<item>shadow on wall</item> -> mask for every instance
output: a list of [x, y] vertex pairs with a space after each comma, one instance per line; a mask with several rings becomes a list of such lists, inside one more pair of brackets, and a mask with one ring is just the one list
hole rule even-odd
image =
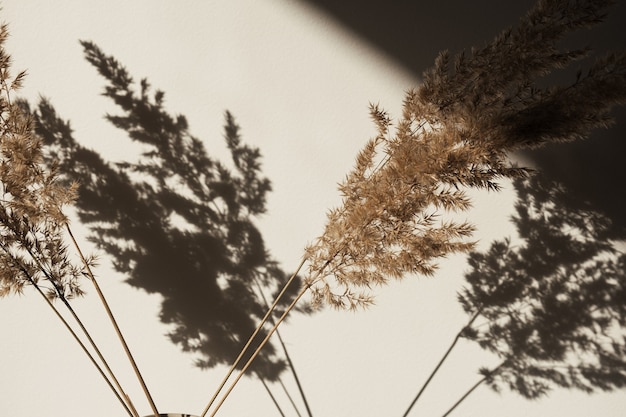
[[620, 108], [612, 113], [617, 123], [606, 130], [594, 131], [589, 139], [561, 144], [551, 144], [540, 149], [523, 152], [522, 156], [530, 160], [548, 177], [566, 185], [572, 196], [572, 205], [579, 204], [591, 203], [595, 209], [603, 213], [612, 220], [611, 238], [626, 239], [626, 219], [624, 212], [626, 205], [626, 195], [623, 191], [626, 183], [626, 109]]
[[[260, 151], [244, 144], [239, 135], [239, 128], [230, 112], [225, 114], [224, 138], [233, 160], [223, 163], [210, 157], [201, 141], [190, 134], [185, 116], [167, 114], [163, 106], [164, 92], [152, 90], [145, 78], [136, 84], [122, 65], [91, 42], [82, 42], [86, 58], [107, 81], [104, 94], [116, 104], [119, 114], [105, 116], [111, 123], [125, 132], [130, 140], [142, 145], [142, 154], [137, 162], [110, 162], [93, 150], [85, 148], [74, 138], [69, 124], [59, 117], [50, 102], [43, 98], [32, 112], [49, 161], [56, 161], [63, 178], [80, 183], [76, 205], [80, 220], [90, 228], [92, 240], [112, 257], [115, 268], [126, 276], [130, 285], [162, 296], [160, 320], [172, 327], [169, 337], [184, 350], [197, 354], [200, 368], [232, 363], [267, 310], [264, 296], [271, 297], [286, 283], [288, 276], [271, 257], [253, 220], [265, 210], [265, 198], [271, 183], [260, 173]], [[253, 364], [254, 371], [265, 379], [274, 380], [287, 365], [271, 344]], [[278, 310], [287, 304], [299, 287], [297, 283], [290, 286], [289, 294], [281, 300]], [[251, 348], [256, 348], [265, 335], [260, 331]]]
[[541, 397], [556, 387], [580, 390], [589, 393], [623, 388], [626, 383], [626, 285], [625, 277], [626, 254], [617, 250], [608, 238], [610, 223], [606, 217], [579, 201], [576, 207], [569, 206], [570, 192], [558, 184], [537, 175], [524, 180], [517, 180], [515, 186], [518, 192], [515, 214], [512, 219], [518, 233], [515, 241], [508, 239], [494, 241], [488, 250], [469, 254], [470, 271], [465, 274], [466, 284], [459, 294], [459, 300], [470, 319], [461, 336], [499, 357], [500, 364], [494, 368], [481, 370], [485, 383], [497, 391], [507, 387], [530, 399]]
[[[431, 67], [438, 52], [447, 49], [453, 54], [473, 46], [482, 46], [505, 28], [515, 24], [536, 2], [532, 0], [505, 2], [493, 0], [480, 0], [468, 2], [462, 0], [432, 1], [415, 1], [393, 0], [387, 2], [351, 0], [338, 2], [330, 0], [303, 0], [327, 12], [345, 26], [387, 54], [416, 75]], [[626, 153], [626, 111], [622, 108], [613, 113], [617, 123], [608, 130], [596, 131], [587, 140], [548, 146], [540, 149], [524, 152], [520, 155], [549, 177], [562, 183], [574, 194], [574, 200], [593, 203], [595, 209], [604, 213], [613, 220], [612, 237], [626, 239], [626, 219], [623, 213], [626, 203], [626, 193], [619, 191], [626, 182], [626, 169], [623, 164]], [[568, 40], [576, 45], [588, 45], [593, 48], [594, 56], [601, 56], [611, 50], [623, 50], [626, 36], [626, 2], [619, 2], [611, 7], [605, 22], [583, 33], [578, 33]], [[556, 82], [567, 84], [573, 81], [578, 67], [587, 68], [592, 59], [586, 59], [559, 74]]]

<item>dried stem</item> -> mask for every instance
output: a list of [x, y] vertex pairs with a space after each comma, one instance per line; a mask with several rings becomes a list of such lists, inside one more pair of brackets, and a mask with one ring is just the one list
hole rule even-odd
[[[313, 417], [312, 412], [309, 405], [299, 378], [285, 344], [280, 334], [276, 328], [276, 335], [283, 350], [287, 361], [290, 368], [296, 384], [306, 409], [308, 417]], [[297, 415], [300, 415], [299, 411]], [[295, 403], [294, 406], [295, 409]]]
[[[285, 284], [280, 292], [253, 333], [250, 337], [229, 369], [229, 370], [221, 382], [203, 411], [199, 417], [205, 417], [212, 405], [234, 371], [248, 348], [258, 333], [262, 328], [273, 312], [273, 311], [289, 286], [295, 279], [298, 273], [307, 259], [303, 259], [296, 270]], [[263, 342], [261, 346], [265, 344]]]
[[[276, 335], [278, 339], [288, 364], [293, 376], [299, 392], [306, 409], [309, 417], [312, 417], [312, 413], [310, 407], [294, 365], [290, 355], [284, 342], [278, 330], [276, 330]], [[256, 280], [255, 280], [260, 295], [264, 303], [268, 309], [270, 308], [266, 298], [262, 290], [260, 283]], [[296, 413], [300, 416], [300, 413], [286, 388], [279, 379], [280, 382], [284, 390], [295, 409]], [[269, 321], [272, 325], [276, 324], [270, 315]]]
[[66, 225], [66, 229], [90, 279], [93, 284], [95, 289], [108, 316], [110, 321], [114, 328], [120, 342], [131, 364], [131, 365], [149, 403], [155, 417], [159, 417], [159, 413], [137, 365], [122, 333], [104, 295], [102, 292], [92, 271], [89, 264], [83, 254], [81, 249], [74, 236], [69, 225]]
[[[86, 336], [99, 357], [116, 386], [115, 387], [100, 365], [68, 322], [41, 289], [23, 265], [19, 266], [24, 275], [31, 284], [42, 297], [67, 329], [96, 368], [127, 412], [130, 417], [139, 417], [130, 400], [123, 390], [108, 364], [86, 329], [65, 298], [62, 298], [64, 303], [68, 308]], [[2, 247], [5, 252], [8, 252], [6, 246], [2, 243]], [[123, 395], [126, 400], [126, 403], [122, 397]]]
[[[222, 398], [217, 404], [210, 417], [214, 417], [221, 406], [252, 363], [261, 350], [265, 345], [281, 323], [282, 323], [288, 314], [307, 291], [311, 288], [309, 285], [305, 285], [277, 321], [260, 344], [240, 371], [225, 393]], [[276, 302], [272, 305], [272, 312]], [[206, 410], [204, 414], [200, 416], [202, 417], [206, 414]]]

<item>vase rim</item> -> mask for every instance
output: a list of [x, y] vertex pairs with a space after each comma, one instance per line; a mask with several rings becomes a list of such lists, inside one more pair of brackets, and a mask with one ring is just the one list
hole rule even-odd
[[[159, 413], [158, 417], [197, 417], [197, 416], [189, 414], [183, 413]], [[154, 414], [150, 414], [145, 416], [143, 417], [154, 417]]]

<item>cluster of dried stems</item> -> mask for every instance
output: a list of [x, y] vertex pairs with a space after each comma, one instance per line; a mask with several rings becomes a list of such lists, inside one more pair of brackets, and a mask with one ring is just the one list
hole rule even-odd
[[341, 208], [330, 211], [324, 234], [305, 250], [309, 271], [307, 278], [316, 303], [325, 302], [336, 307], [353, 309], [371, 303], [371, 296], [354, 290], [384, 284], [391, 278], [401, 278], [409, 274], [433, 275], [436, 267], [435, 261], [451, 253], [469, 251], [473, 245], [468, 239], [474, 229], [471, 224], [446, 219], [445, 212], [467, 210], [472, 205], [465, 190], [468, 186], [497, 189], [496, 178], [523, 176], [526, 170], [505, 165], [500, 154], [489, 144], [455, 118], [442, 116], [440, 111], [416, 91], [408, 94], [405, 101], [403, 117], [398, 124], [395, 134], [390, 137], [390, 118], [376, 106], [372, 106], [372, 116], [379, 128], [379, 135], [368, 142], [357, 158], [356, 166], [339, 188], [344, 198]]
[[[506, 30], [484, 47], [472, 49], [471, 54], [459, 53], [451, 64], [448, 52], [441, 53], [432, 69], [424, 74], [423, 83], [405, 96], [402, 115], [393, 132], [391, 118], [377, 106], [371, 106], [372, 117], [378, 128], [378, 135], [367, 143], [357, 158], [355, 167], [340, 186], [344, 201], [341, 206], [330, 211], [324, 233], [306, 249], [303, 264], [308, 263], [304, 286], [292, 306], [308, 291], [312, 294], [314, 304], [353, 309], [371, 304], [372, 298], [367, 289], [410, 274], [432, 275], [437, 261], [448, 254], [471, 251], [473, 226], [448, 219], [446, 213], [468, 210], [471, 203], [465, 191], [470, 188], [499, 190], [497, 181], [503, 178], [516, 179], [527, 177], [529, 170], [511, 165], [507, 154], [514, 150], [541, 146], [546, 143], [569, 141], [586, 137], [592, 129], [607, 127], [611, 122], [610, 109], [626, 100], [626, 53], [614, 53], [597, 59], [585, 75], [580, 71], [571, 85], [541, 87], [542, 78], [587, 56], [591, 50], [585, 48], [561, 51], [558, 44], [566, 35], [578, 29], [591, 27], [603, 20], [611, 0], [570, 1], [566, 0], [540, 0], [515, 28]], [[223, 396], [222, 403], [246, 369], [246, 365]], [[266, 341], [288, 313], [288, 308], [267, 335]]]
[[[535, 80], [582, 57], [586, 50], [560, 52], [555, 45], [567, 32], [596, 23], [608, 1], [573, 2], [562, 0], [540, 1], [515, 30], [508, 30], [483, 48], [456, 57], [452, 66], [446, 53], [440, 55], [433, 70], [424, 74], [423, 84], [406, 94], [401, 118], [393, 127], [391, 118], [377, 106], [371, 106], [371, 115], [379, 130], [357, 157], [356, 165], [340, 186], [344, 203], [330, 212], [324, 233], [307, 247], [302, 265], [308, 265], [303, 289], [267, 334], [266, 342], [304, 293], [311, 292], [314, 303], [352, 309], [369, 305], [373, 300], [367, 289], [410, 274], [433, 275], [437, 261], [451, 253], [471, 251], [473, 225], [448, 219], [447, 213], [465, 211], [472, 205], [465, 190], [472, 188], [498, 190], [498, 179], [525, 177], [528, 171], [509, 164], [506, 154], [513, 149], [584, 136], [591, 128], [607, 125], [607, 111], [624, 98], [624, 55], [613, 55], [597, 62], [590, 72], [567, 87], [540, 89]], [[67, 300], [80, 293], [79, 280], [85, 275], [98, 288], [90, 268], [94, 261], [85, 258], [76, 244], [61, 208], [72, 201], [73, 190], [56, 185], [54, 171], [43, 170], [40, 142], [32, 134], [31, 122], [11, 100], [11, 93], [18, 88], [25, 74], [10, 79], [10, 58], [3, 51], [0, 55], [1, 110], [0, 181], [2, 188], [0, 267], [0, 293], [19, 292], [29, 283], [49, 299], [58, 298], [71, 309]], [[260, 345], [217, 403], [210, 416], [215, 414], [264, 344]], [[110, 372], [110, 377], [116, 387], [111, 386], [130, 416], [138, 416], [134, 407]], [[63, 241], [68, 232], [81, 261], [73, 264]], [[207, 414], [236, 367], [235, 362], [201, 415]], [[280, 295], [250, 339], [251, 341], [270, 317]], [[155, 416], [159, 414], [135, 366]], [[5, 26], [0, 34], [0, 44], [8, 36]], [[134, 362], [117, 329], [129, 357]], [[236, 362], [242, 358], [247, 344]]]
[[436, 260], [450, 253], [468, 251], [473, 246], [468, 240], [473, 229], [471, 224], [454, 222], [445, 218], [445, 212], [468, 210], [470, 202], [465, 192], [468, 188], [498, 189], [497, 179], [525, 177], [528, 170], [510, 165], [507, 153], [516, 149], [539, 146], [547, 142], [567, 141], [583, 137], [593, 128], [604, 127], [609, 123], [608, 112], [612, 106], [624, 100], [624, 55], [611, 55], [598, 61], [583, 78], [581, 72], [573, 85], [541, 89], [538, 85], [540, 78], [585, 56], [589, 50], [558, 51], [557, 43], [568, 32], [597, 23], [609, 1], [571, 2], [570, 1], [539, 1], [515, 29], [506, 30], [485, 47], [456, 55], [452, 66], [447, 52], [440, 53], [433, 69], [424, 74], [423, 84], [406, 94], [402, 115], [391, 135], [391, 119], [375, 105], [370, 110], [380, 133], [367, 144], [358, 157], [354, 169], [339, 187], [344, 197], [341, 208], [330, 211], [325, 232], [305, 251], [309, 266], [306, 283], [312, 287], [314, 301], [350, 309], [371, 303], [371, 297], [360, 290], [412, 273], [431, 275], [434, 271]]
[[[49, 298], [59, 297], [68, 298], [81, 294], [78, 284], [83, 267], [73, 264], [68, 258], [67, 249], [63, 244], [63, 228], [68, 223], [60, 208], [72, 201], [74, 190], [62, 187], [55, 183], [55, 172], [44, 169], [40, 141], [32, 134], [32, 120], [22, 112], [12, 99], [12, 94], [19, 89], [25, 76], [25, 71], [12, 78], [10, 71], [11, 57], [0, 48], [0, 184], [2, 195], [0, 215], [1, 228], [0, 277], [0, 295], [22, 291], [25, 284], [37, 284], [44, 279], [49, 285], [47, 293]], [[0, 45], [6, 40], [8, 33], [6, 25], [0, 29]]]
[[[48, 167], [44, 165], [41, 141], [34, 133], [32, 120], [15, 101], [12, 96], [21, 86], [26, 74], [23, 70], [14, 78], [11, 73], [11, 58], [4, 48], [4, 44], [9, 34], [7, 25], [1, 25], [0, 30], [0, 184], [2, 196], [0, 202], [0, 296], [23, 292], [25, 286], [32, 286], [43, 298], [79, 344], [131, 417], [139, 417], [134, 405], [123, 389], [88, 331], [70, 304], [72, 298], [83, 295], [80, 283], [85, 278], [92, 282], [149, 401], [155, 417], [158, 412], [105, 298], [92, 272], [96, 259], [84, 256], [72, 233], [68, 219], [63, 212], [63, 207], [74, 201], [77, 185], [64, 186], [58, 181], [55, 166]], [[67, 319], [53, 301], [60, 300], [72, 318]], [[76, 254], [73, 260], [67, 243], [68, 238]]]

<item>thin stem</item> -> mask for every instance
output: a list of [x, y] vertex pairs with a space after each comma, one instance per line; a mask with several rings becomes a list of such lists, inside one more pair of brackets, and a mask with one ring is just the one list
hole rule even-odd
[[[275, 331], [299, 300], [311, 287], [319, 278], [323, 270], [327, 267], [338, 252], [336, 252], [317, 272], [314, 279], [310, 280], [302, 289], [269, 332], [266, 337], [257, 348], [239, 373], [236, 378], [215, 408], [210, 417], [214, 417], [217, 412], [225, 400], [236, 385], [252, 362]], [[200, 417], [205, 417], [217, 397], [246, 351], [253, 339], [263, 326], [273, 312], [280, 299], [288, 287], [295, 278], [307, 259], [303, 258], [297, 269], [292, 275], [274, 301], [240, 353], [206, 407]]]
[[127, 357], [129, 360], [137, 378], [151, 407], [154, 417], [159, 417], [159, 413], [142, 376], [126, 342], [124, 337], [102, 292], [89, 265], [68, 224], [66, 224], [66, 229], [81, 260], [86, 269], [88, 275], [94, 286], [103, 306], [105, 309], [110, 321], [114, 328], [119, 340], [122, 345]]
[[284, 352], [286, 359], [288, 363], [297, 386], [306, 409], [309, 417], [313, 417], [311, 410], [298, 376], [293, 363], [281, 336], [277, 328], [276, 332], [279, 342]]
[[259, 379], [263, 385], [276, 407], [282, 417], [286, 417], [276, 399], [263, 378], [257, 373], [257, 375]]
[[[59, 318], [88, 357], [92, 363], [97, 369], [100, 374], [105, 380], [108, 385], [127, 412], [132, 417], [138, 417], [138, 413], [132, 413], [130, 408], [132, 405], [124, 392], [119, 385], [118, 381], [112, 376], [121, 394], [116, 390], [112, 383], [107, 377], [102, 368], [97, 362], [94, 357], [89, 351], [84, 343], [83, 343], [67, 321], [52, 303], [37, 284], [29, 277], [30, 282], [36, 289], [38, 293], [42, 296], [58, 318]], [[101, 358], [107, 369], [110, 373], [109, 365]], [[129, 404], [125, 403], [121, 396], [122, 394], [129, 402]]]
[[120, 384], [102, 353], [73, 308], [71, 306], [65, 297], [61, 297], [61, 299], [68, 309], [72, 315], [87, 338], [87, 339], [102, 362], [105, 368], [120, 392], [124, 397], [127, 401], [129, 407], [133, 410], [135, 415], [138, 416], [138, 414], [131, 400], [126, 394]]
[[[271, 391], [267, 385], [264, 379], [260, 373], [259, 372], [255, 372], [255, 373], [259, 379], [263, 384], [266, 390], [266, 391], [276, 406], [281, 415], [283, 415], [282, 409], [280, 407], [276, 399]], [[236, 341], [235, 337], [231, 334], [230, 337], [233, 342], [236, 343]]]
[[220, 383], [213, 395], [201, 414], [200, 417], [205, 417], [212, 405], [234, 371], [248, 348], [258, 333], [271, 315], [274, 309], [290, 284], [294, 281], [298, 273], [307, 259], [303, 259], [296, 270], [285, 284], [280, 292], [253, 333], [250, 337], [229, 369], [227, 373]]
[[436, 366], [420, 389], [415, 397], [403, 415], [403, 417], [407, 417], [409, 413], [438, 371], [448, 357], [451, 352], [457, 343], [463, 333], [463, 331], [471, 325], [479, 315], [482, 309], [478, 309], [468, 322], [456, 335], [451, 344]]
[[[276, 330], [276, 334], [295, 381], [301, 397], [307, 411], [308, 416], [312, 417], [312, 413], [311, 411], [305, 394], [294, 365], [289, 354], [286, 346], [278, 330]], [[269, 310], [269, 305], [263, 292], [261, 286], [258, 281], [255, 279], [260, 295], [266, 306]], [[288, 392], [286, 388], [279, 379], [279, 380], [290, 400], [295, 409], [298, 416], [301, 416], [299, 411], [296, 406]], [[271, 317], [269, 319], [272, 325], [275, 323]]]
[[[66, 319], [61, 314], [51, 301], [43, 292], [39, 285], [35, 281], [26, 268], [20, 261], [14, 258], [22, 272], [31, 284], [43, 298], [73, 337], [96, 368], [127, 412], [130, 417], [138, 417], [136, 411], [131, 413], [132, 404], [124, 392], [114, 375], [108, 364], [95, 344], [86, 329], [63, 295], [59, 295], [63, 302], [79, 325], [93, 347], [119, 390], [119, 393], [104, 372], [102, 368], [98, 363]], [[3, 243], [2, 248], [8, 255], [9, 252]], [[49, 278], [48, 272], [42, 269], [42, 272]], [[125, 397], [128, 403], [125, 403], [121, 396], [122, 395]], [[39, 269], [43, 267], [38, 263]], [[56, 287], [56, 284], [52, 283]]]
[[[309, 285], [302, 288], [302, 289], [283, 313], [274, 326], [270, 330], [266, 336], [237, 375], [235, 379], [231, 384], [223, 396], [216, 406], [210, 417], [214, 417], [218, 410], [232, 391], [245, 372], [273, 334], [281, 323], [282, 323], [288, 314], [294, 307], [303, 295], [310, 289]], [[200, 416], [204, 417], [204, 415]]]

